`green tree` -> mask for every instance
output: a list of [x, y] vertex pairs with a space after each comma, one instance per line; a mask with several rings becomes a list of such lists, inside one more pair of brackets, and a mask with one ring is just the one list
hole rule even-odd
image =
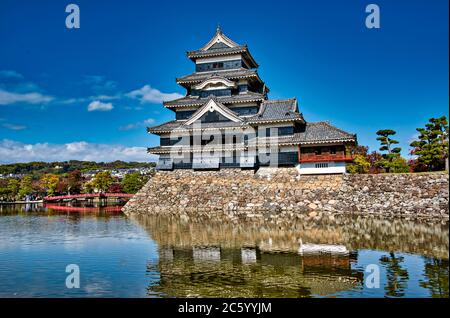
[[429, 257], [425, 257], [424, 278], [425, 276], [426, 280], [421, 280], [420, 285], [421, 287], [429, 289], [432, 298], [449, 298], [449, 261], [444, 259], [438, 259]]
[[41, 177], [40, 182], [41, 188], [45, 189], [48, 195], [54, 195], [57, 189], [59, 181], [59, 176], [58, 176], [54, 174], [46, 174]]
[[411, 154], [418, 156], [418, 161], [428, 166], [429, 171], [436, 171], [444, 168], [448, 171], [449, 159], [449, 125], [446, 117], [443, 116], [439, 118], [431, 118], [424, 128], [419, 128], [415, 129], [419, 132], [418, 140], [413, 141], [410, 145], [413, 148]]
[[114, 180], [111, 175], [109, 171], [104, 171], [97, 173], [93, 180], [92, 179], [92, 184], [98, 191], [102, 192], [106, 192], [114, 182]]
[[383, 130], [378, 130], [376, 134], [378, 135], [377, 140], [380, 141], [381, 147], [378, 149], [382, 152], [384, 152], [382, 155], [382, 160], [378, 161], [377, 165], [385, 169], [386, 172], [392, 172], [392, 162], [400, 156], [401, 148], [399, 147], [392, 147], [400, 142], [390, 137], [396, 134], [396, 131], [389, 129], [381, 129]]
[[6, 179], [0, 180], [0, 198], [4, 200], [14, 200], [18, 194], [20, 186], [20, 184], [19, 180], [11, 178], [12, 179]]
[[139, 191], [145, 184], [148, 180], [148, 177], [142, 175], [138, 173], [131, 173], [126, 175], [122, 181], [122, 187], [124, 192], [133, 194]]
[[82, 193], [86, 193], [89, 194], [94, 192], [94, 187], [92, 181], [85, 183], [83, 188], [82, 189]]
[[408, 271], [402, 267], [401, 263], [405, 260], [402, 256], [398, 257], [391, 251], [388, 256], [384, 255], [380, 258], [380, 262], [386, 269], [386, 273], [387, 283], [385, 287], [386, 297], [404, 297], [409, 277]]
[[396, 157], [390, 162], [389, 167], [389, 171], [393, 173], [407, 173], [411, 171], [410, 167], [408, 164], [407, 160], [400, 156]]
[[8, 182], [8, 180], [6, 179], [0, 179], [0, 201], [6, 200], [9, 199], [9, 192], [7, 188]]
[[33, 176], [25, 176], [21, 178], [19, 188], [18, 195], [20, 199], [24, 198], [25, 196], [30, 194], [33, 192], [32, 177]]
[[371, 165], [369, 161], [367, 160], [366, 156], [359, 154], [358, 154], [354, 156], [353, 162], [348, 165], [347, 169], [349, 173], [358, 174], [363, 174], [368, 173]]
[[9, 179], [7, 187], [7, 190], [9, 193], [10, 198], [13, 199], [18, 195], [20, 187], [20, 183], [19, 180], [15, 179]]

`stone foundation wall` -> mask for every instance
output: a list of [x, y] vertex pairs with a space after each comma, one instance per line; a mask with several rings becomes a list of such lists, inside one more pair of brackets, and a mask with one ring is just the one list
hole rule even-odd
[[158, 172], [127, 204], [123, 209], [126, 214], [157, 214], [191, 216], [225, 216], [231, 220], [259, 218], [269, 220], [284, 219], [306, 215], [310, 217], [319, 217], [323, 214], [368, 214], [390, 216], [400, 216], [408, 218], [435, 218], [448, 219], [449, 175], [445, 173], [357, 175], [299, 175], [295, 168], [264, 168], [257, 172], [234, 169], [226, 169], [219, 171], [204, 171], [178, 170], [170, 172]]

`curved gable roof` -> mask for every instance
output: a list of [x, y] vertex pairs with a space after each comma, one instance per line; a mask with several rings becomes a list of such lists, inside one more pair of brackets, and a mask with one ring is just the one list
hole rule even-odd
[[243, 122], [243, 119], [239, 117], [236, 113], [232, 111], [221, 103], [216, 101], [214, 98], [210, 98], [207, 102], [194, 113], [183, 125], [187, 126], [192, 124], [203, 116], [207, 112], [217, 111], [218, 112], [233, 122]]
[[[229, 47], [229, 48], [233, 48], [239, 46], [239, 44], [238, 44], [225, 35], [222, 31], [220, 27], [217, 27], [216, 32], [212, 39], [201, 48], [197, 51], [206, 51], [211, 49]], [[221, 44], [223, 44], [218, 46], [219, 42]]]

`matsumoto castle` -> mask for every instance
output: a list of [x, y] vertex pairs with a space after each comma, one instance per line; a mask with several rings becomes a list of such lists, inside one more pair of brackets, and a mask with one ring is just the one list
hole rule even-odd
[[198, 50], [187, 52], [187, 56], [195, 63], [195, 72], [176, 79], [177, 83], [186, 89], [186, 96], [172, 101], [165, 102], [163, 106], [175, 112], [175, 119], [159, 126], [148, 128], [148, 133], [160, 135], [160, 146], [147, 149], [149, 153], [160, 155], [157, 170], [189, 169], [202, 170], [221, 169], [225, 168], [256, 169], [263, 167], [295, 166], [303, 174], [346, 173], [346, 162], [352, 160], [349, 149], [356, 144], [356, 135], [348, 133], [331, 125], [327, 122], [307, 122], [299, 110], [297, 99], [268, 100], [269, 89], [257, 72], [258, 65], [246, 45], [239, 45], [229, 38], [218, 28], [213, 38], [204, 46]]

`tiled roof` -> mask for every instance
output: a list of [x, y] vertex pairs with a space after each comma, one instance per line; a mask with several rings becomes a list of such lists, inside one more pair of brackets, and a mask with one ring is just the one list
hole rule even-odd
[[[284, 122], [297, 121], [304, 122], [303, 116], [297, 110], [297, 99], [288, 99], [286, 100], [280, 100], [264, 101], [261, 106], [260, 111], [256, 115], [249, 117], [244, 117], [243, 123], [225, 122], [203, 123], [202, 124], [200, 129], [234, 127], [239, 127], [252, 124]], [[148, 132], [154, 133], [169, 132], [175, 129], [193, 129], [192, 125], [184, 126], [185, 120], [175, 120], [170, 122], [154, 127], [148, 129]], [[221, 100], [217, 98], [214, 100], [221, 102], [223, 104]], [[208, 98], [205, 103], [205, 104], [211, 99]]]
[[222, 56], [237, 54], [243, 54], [251, 64], [251, 67], [257, 68], [258, 65], [250, 53], [246, 45], [241, 45], [233, 47], [223, 47], [211, 48], [207, 50], [199, 50], [191, 51], [187, 52], [187, 56], [193, 60], [200, 58]]
[[317, 142], [322, 141], [345, 140], [356, 140], [356, 135], [344, 131], [332, 125], [328, 122], [312, 122], [306, 124], [305, 132], [300, 132], [295, 134], [292, 141], [303, 142]]
[[186, 83], [199, 83], [207, 79], [212, 76], [221, 76], [228, 79], [236, 79], [253, 77], [257, 78], [261, 83], [262, 81], [258, 75], [256, 70], [251, 70], [243, 68], [238, 69], [226, 70], [219, 71], [207, 72], [196, 72], [176, 79], [177, 83], [181, 84]]
[[[356, 142], [356, 135], [344, 131], [334, 126], [327, 122], [314, 122], [312, 123], [306, 123], [304, 132], [295, 133], [293, 136], [261, 137], [258, 138], [249, 143], [249, 147], [254, 147], [263, 142], [268, 142], [274, 139], [276, 139], [280, 145], [293, 145], [322, 144], [349, 141]], [[242, 127], [247, 125], [242, 123], [228, 122], [222, 122], [218, 123], [214, 123], [202, 124], [202, 129], [212, 128], [235, 127]], [[166, 127], [171, 125], [176, 128], [181, 126], [180, 123], [174, 124], [170, 122], [165, 124]], [[159, 150], [163, 149], [168, 149], [171, 147], [156, 147], [154, 148]]]
[[[166, 132], [168, 133], [175, 130], [179, 131], [190, 130], [195, 128], [195, 124], [189, 125], [183, 125], [187, 120], [174, 120], [155, 127], [150, 127], [146, 130], [151, 133], [157, 133]], [[201, 129], [220, 128], [235, 128], [239, 127], [246, 126], [245, 122], [222, 121], [224, 122], [201, 123]]]
[[244, 52], [248, 50], [247, 46], [243, 45], [238, 45], [240, 46], [230, 47], [217, 47], [215, 48], [213, 47], [207, 50], [201, 50], [188, 51], [187, 54], [189, 58], [193, 58], [204, 57], [222, 55], [235, 54]]
[[[251, 92], [247, 92], [242, 94], [230, 96], [222, 96], [216, 97], [217, 101], [221, 102], [223, 104], [228, 104], [243, 103], [248, 102], [261, 101], [265, 100], [265, 96], [263, 94]], [[192, 96], [186, 96], [175, 100], [164, 102], [164, 106], [169, 107], [167, 108], [181, 107], [200, 106], [205, 104], [209, 99], [209, 97], [203, 98]]]
[[268, 100], [264, 101], [261, 105], [260, 111], [255, 115], [249, 118], [248, 121], [250, 123], [254, 123], [269, 122], [275, 120], [280, 121], [299, 120], [304, 121], [302, 115], [298, 112], [297, 105], [297, 100], [294, 98], [290, 99], [282, 100]]
[[309, 122], [305, 124], [303, 132], [298, 132], [293, 135], [289, 136], [263, 137], [258, 137], [258, 142], [268, 142], [272, 139], [277, 139], [280, 144], [299, 144], [328, 143], [346, 141], [356, 141], [356, 134], [352, 134], [342, 130], [332, 125], [328, 122]]

